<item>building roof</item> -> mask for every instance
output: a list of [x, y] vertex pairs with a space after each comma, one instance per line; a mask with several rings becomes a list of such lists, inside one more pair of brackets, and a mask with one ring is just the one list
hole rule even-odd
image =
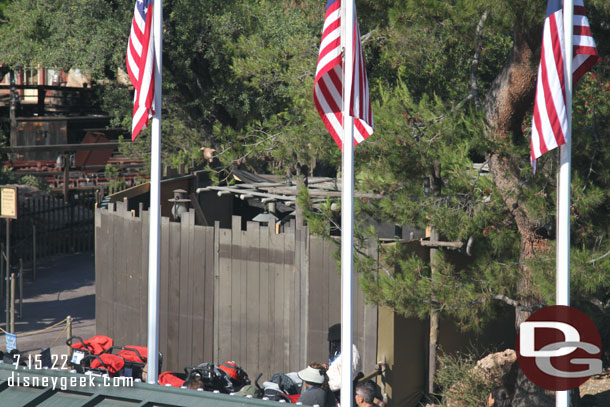
[[[217, 191], [218, 195], [227, 194], [231, 194], [243, 200], [254, 198], [262, 201], [262, 203], [276, 201], [288, 206], [294, 206], [298, 192], [298, 186], [296, 180], [278, 176], [254, 174], [240, 170], [233, 170], [233, 177], [238, 183], [225, 186], [207, 186], [202, 188], [198, 188], [196, 192], [211, 191]], [[304, 179], [308, 189], [309, 195], [315, 207], [329, 198], [341, 199], [342, 179], [338, 178], [320, 177], [308, 177]], [[385, 195], [374, 193], [367, 193], [355, 191], [354, 198], [380, 199]]]
[[1, 405], [7, 407], [37, 406], [52, 407], [91, 407], [95, 406], [114, 407], [196, 407], [237, 407], [242, 406], [255, 407], [274, 406], [274, 402], [180, 388], [168, 387], [138, 382], [129, 383], [123, 378], [114, 378], [47, 369], [37, 370], [6, 364], [0, 364], [0, 395]]

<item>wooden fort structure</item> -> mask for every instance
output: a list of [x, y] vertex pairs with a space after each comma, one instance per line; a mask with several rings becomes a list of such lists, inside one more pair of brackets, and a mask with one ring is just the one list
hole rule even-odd
[[[197, 224], [195, 211], [193, 207], [177, 221], [162, 216], [161, 227], [160, 299], [159, 343], [163, 358], [162, 371], [182, 371], [186, 367], [205, 362], [221, 363], [233, 359], [254, 378], [260, 372], [267, 381], [274, 373], [300, 370], [312, 361], [325, 362], [328, 357], [327, 331], [330, 326], [340, 321], [340, 276], [335, 255], [337, 242], [311, 235], [306, 227], [298, 227], [293, 219], [279, 228], [231, 215], [229, 225], [216, 221], [207, 225]], [[141, 202], [136, 210], [127, 198], [95, 211], [96, 333], [111, 336], [117, 343], [147, 346], [148, 212]], [[380, 384], [395, 406], [416, 406], [425, 388], [428, 339], [428, 321], [406, 319], [386, 308], [367, 304], [360, 289], [356, 285], [354, 308], [354, 341], [360, 351], [363, 373], [376, 370], [378, 362], [385, 362], [387, 370]], [[449, 321], [443, 321], [439, 343], [444, 350], [451, 352], [468, 350], [476, 343], [505, 348], [513, 345], [514, 334], [511, 322], [501, 321], [480, 335], [464, 335]], [[430, 250], [417, 239], [403, 241], [424, 258]], [[213, 204], [212, 196], [222, 195], [217, 190], [200, 204], [208, 220], [206, 208]], [[366, 247], [367, 254], [377, 259], [378, 241], [373, 241]], [[219, 201], [221, 206], [227, 206], [224, 199]]]

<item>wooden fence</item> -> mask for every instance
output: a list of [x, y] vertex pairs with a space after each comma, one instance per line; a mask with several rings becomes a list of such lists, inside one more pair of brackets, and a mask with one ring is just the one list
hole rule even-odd
[[[326, 361], [328, 357], [327, 327], [340, 322], [340, 278], [333, 255], [335, 244], [293, 228], [289, 232], [276, 235], [273, 229], [248, 221], [246, 230], [241, 230], [241, 217], [234, 217], [232, 229], [194, 225], [194, 213], [183, 214], [181, 222], [170, 222], [168, 218], [161, 218], [160, 300], [159, 344], [163, 357], [163, 370], [181, 371], [185, 367], [204, 362], [237, 361], [253, 378], [261, 371], [267, 379], [274, 373], [299, 370], [312, 361]], [[126, 210], [126, 203], [119, 203], [116, 208], [98, 209], [95, 216], [96, 238], [96, 333], [113, 337], [116, 345], [147, 345], [148, 222], [148, 212], [140, 211], [141, 217], [136, 217]], [[361, 292], [356, 289], [354, 340], [360, 351], [365, 372], [372, 369], [376, 362], [377, 342], [377, 309], [364, 304]]]

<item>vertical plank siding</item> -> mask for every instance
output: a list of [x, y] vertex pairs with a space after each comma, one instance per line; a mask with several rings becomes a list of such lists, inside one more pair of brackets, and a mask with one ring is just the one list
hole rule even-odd
[[[233, 359], [247, 371], [252, 379], [261, 371], [265, 380], [275, 373], [300, 370], [312, 361], [326, 362], [328, 356], [327, 328], [340, 321], [340, 277], [334, 255], [336, 244], [308, 234], [307, 230], [288, 225], [280, 235], [273, 229], [249, 221], [243, 231], [241, 217], [233, 217], [232, 229], [220, 229], [218, 222], [213, 226], [194, 225], [194, 211], [183, 215], [181, 222], [172, 222], [162, 217], [161, 234], [159, 344], [163, 357], [162, 370], [181, 371], [186, 367], [203, 362], [221, 363]], [[128, 210], [125, 202], [114, 207], [95, 210], [96, 283], [96, 332], [114, 337], [116, 344], [146, 346], [148, 259], [148, 212], [140, 211], [142, 217], [135, 217]], [[376, 361], [377, 342], [376, 338], [377, 316], [376, 308], [365, 304], [360, 289], [355, 288], [354, 339], [361, 353], [364, 372], [371, 371]], [[376, 256], [376, 245], [371, 245], [368, 250]]]

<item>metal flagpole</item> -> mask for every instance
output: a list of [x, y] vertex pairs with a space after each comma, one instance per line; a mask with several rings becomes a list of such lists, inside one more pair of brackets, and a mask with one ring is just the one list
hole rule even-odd
[[353, 399], [352, 363], [353, 288], [353, 191], [354, 187], [353, 152], [353, 129], [354, 121], [350, 114], [350, 104], [353, 76], [354, 49], [353, 45], [354, 25], [354, 0], [342, 0], [341, 20], [342, 24], [343, 66], [343, 147], [342, 162], [343, 178], [342, 182], [341, 245], [341, 297], [342, 301], [341, 312], [341, 361], [342, 365], [340, 403], [342, 407], [352, 407]]
[[154, 114], [152, 118], [151, 135], [151, 164], [149, 226], [149, 270], [148, 293], [148, 359], [147, 383], [157, 383], [158, 378], [159, 340], [159, 274], [160, 252], [160, 187], [161, 165], [161, 130], [162, 82], [162, 26], [163, 22], [162, 13], [162, 0], [155, 0], [153, 6], [153, 38], [155, 54], [154, 77]]
[[[572, 124], [572, 101], [573, 79], [572, 69], [573, 63], [573, 15], [574, 7], [573, 0], [564, 0], [563, 16], [564, 20], [565, 56], [566, 67], [565, 76], [566, 111], [568, 124], [565, 144], [560, 147], [560, 163], [558, 179], [557, 218], [556, 275], [556, 304], [570, 306], [570, 200], [571, 166]], [[570, 396], [569, 391], [557, 391], [556, 396], [556, 407], [570, 407]]]

